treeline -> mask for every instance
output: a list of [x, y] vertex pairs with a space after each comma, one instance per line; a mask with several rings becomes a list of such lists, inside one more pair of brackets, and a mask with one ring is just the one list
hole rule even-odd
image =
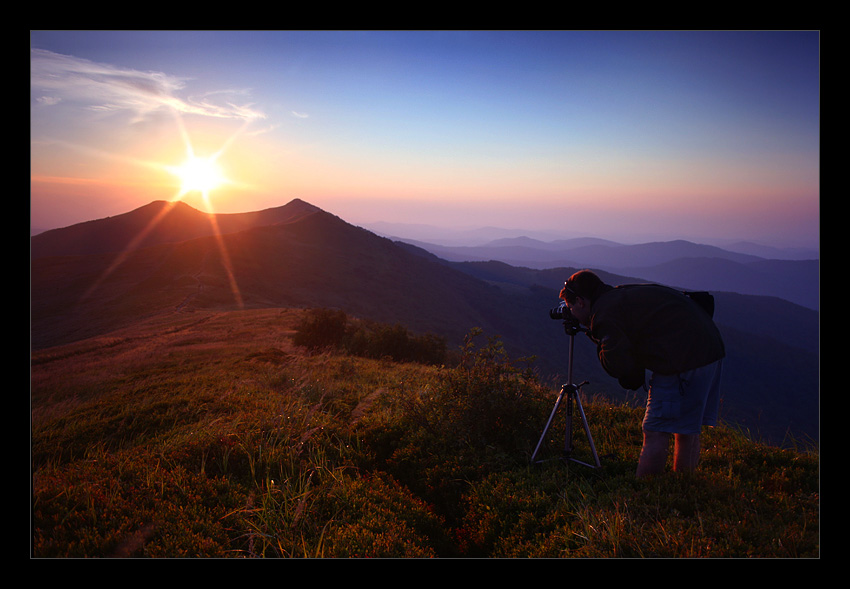
[[312, 351], [333, 350], [356, 356], [379, 359], [388, 358], [400, 362], [414, 362], [439, 365], [447, 362], [447, 344], [444, 338], [433, 334], [415, 335], [398, 323], [391, 325], [351, 319], [341, 309], [312, 309], [298, 325], [293, 340], [295, 344], [306, 348]]

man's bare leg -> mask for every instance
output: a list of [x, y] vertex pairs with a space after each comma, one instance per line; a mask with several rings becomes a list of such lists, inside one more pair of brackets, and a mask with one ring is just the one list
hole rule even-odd
[[690, 472], [696, 469], [699, 461], [700, 449], [700, 434], [675, 434], [674, 463], [674, 471], [679, 472]]
[[644, 438], [643, 447], [640, 456], [636, 476], [640, 478], [656, 474], [663, 473], [665, 469], [669, 447], [670, 434], [665, 432], [654, 432], [644, 430]]

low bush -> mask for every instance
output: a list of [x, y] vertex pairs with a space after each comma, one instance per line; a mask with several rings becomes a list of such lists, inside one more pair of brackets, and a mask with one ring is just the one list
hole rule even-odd
[[297, 327], [293, 340], [295, 344], [314, 352], [328, 350], [369, 358], [388, 358], [398, 362], [416, 362], [439, 365], [445, 362], [447, 357], [447, 345], [445, 339], [433, 334], [414, 335], [405, 327], [397, 323], [393, 325], [351, 320], [342, 310], [321, 308], [310, 311]]

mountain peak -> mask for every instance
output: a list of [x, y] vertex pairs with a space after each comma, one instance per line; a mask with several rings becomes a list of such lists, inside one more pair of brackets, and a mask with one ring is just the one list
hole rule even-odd
[[220, 214], [204, 213], [181, 201], [156, 200], [123, 214], [85, 222], [45, 232], [31, 238], [31, 258], [64, 255], [82, 255], [121, 251], [165, 243], [173, 243], [211, 235], [216, 232], [223, 233], [233, 233], [260, 226], [292, 223], [323, 210], [307, 202], [297, 198], [284, 205], [254, 212]]

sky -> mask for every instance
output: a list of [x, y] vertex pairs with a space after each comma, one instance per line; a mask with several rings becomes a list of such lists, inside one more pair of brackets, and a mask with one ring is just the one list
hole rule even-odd
[[[674, 239], [709, 242], [748, 240], [778, 246], [819, 246], [820, 157], [820, 34], [808, 31], [31, 31], [31, 231], [37, 231], [120, 214], [157, 200], [181, 200], [205, 212], [236, 213], [281, 206], [298, 197], [361, 227], [378, 221], [471, 229], [483, 225], [544, 232], [553, 237], [595, 236], [626, 243]], [[215, 166], [218, 177], [191, 185], [181, 167], [192, 155]]]

